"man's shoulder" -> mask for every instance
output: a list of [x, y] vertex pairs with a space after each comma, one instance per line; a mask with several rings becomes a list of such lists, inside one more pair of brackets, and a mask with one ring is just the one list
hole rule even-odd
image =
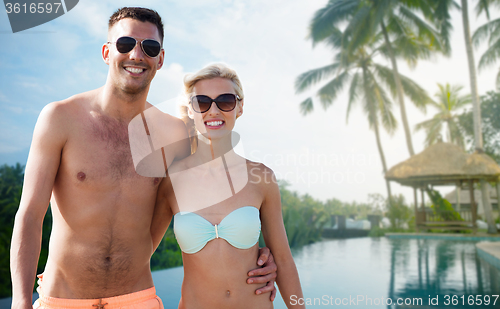
[[48, 104], [43, 108], [42, 112], [53, 117], [63, 116], [64, 117], [70, 117], [73, 113], [83, 110], [81, 108], [90, 107], [93, 101], [95, 101], [98, 94], [98, 89], [74, 95], [68, 98], [59, 101], [55, 101]]
[[[151, 106], [145, 110], [141, 116], [143, 119], [138, 123], [144, 123], [155, 144], [163, 146], [168, 145], [175, 148], [179, 146], [182, 148], [186, 147], [185, 143], [189, 144], [189, 139], [185, 125], [183, 121], [176, 117], [168, 114], [160, 110], [153, 106]], [[185, 155], [180, 156], [185, 158]]]
[[159, 127], [169, 127], [175, 129], [180, 129], [185, 130], [185, 126], [184, 122], [180, 119], [167, 113], [162, 111], [153, 105], [152, 106], [149, 102], [147, 108], [144, 112], [145, 117], [147, 122]]
[[81, 108], [85, 104], [89, 104], [86, 106], [90, 106], [92, 97], [95, 96], [95, 92], [89, 92], [77, 95], [76, 95], [60, 101], [55, 101], [48, 104], [41, 110], [36, 125], [33, 140], [44, 140], [44, 144], [50, 144], [54, 147], [63, 146], [74, 131], [76, 123], [82, 119], [82, 113], [85, 109]]

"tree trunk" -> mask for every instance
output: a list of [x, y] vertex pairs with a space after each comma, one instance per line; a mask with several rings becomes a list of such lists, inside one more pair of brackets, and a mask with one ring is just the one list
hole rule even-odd
[[[383, 168], [384, 178], [385, 178], [385, 174], [387, 173], [387, 167], [385, 157], [381, 143], [379, 130], [377, 122], [374, 126], [374, 130], [376, 138], [377, 145], [379, 153]], [[389, 180], [385, 179], [387, 189], [389, 200], [392, 195], [391, 193], [391, 189], [390, 185]]]
[[[481, 114], [477, 83], [477, 76], [476, 72], [470, 33], [470, 28], [468, 14], [468, 0], [461, 0], [464, 35], [468, 61], [472, 102], [473, 106], [473, 115], [475, 147], [477, 152], [483, 152], [483, 146], [481, 124]], [[481, 185], [483, 206], [488, 225], [488, 233], [492, 234], [497, 233], [497, 230], [493, 218], [491, 205], [489, 201], [488, 189], [484, 180], [481, 180]]]
[[461, 0], [462, 8], [462, 14], [464, 34], [467, 55], [470, 80], [471, 94], [472, 103], [473, 107], [473, 122], [474, 134], [475, 146], [476, 150], [482, 152], [483, 150], [483, 146], [481, 126], [481, 116], [480, 103], [478, 93], [477, 80], [477, 76], [475, 68], [475, 64], [472, 45], [470, 33], [470, 28], [468, 14], [468, 0]]
[[386, 44], [388, 48], [393, 70], [393, 74], [396, 85], [397, 93], [397, 97], [400, 108], [401, 116], [405, 133], [406, 141], [408, 149], [410, 156], [414, 156], [414, 149], [413, 149], [411, 133], [408, 122], [404, 100], [403, 91], [401, 82], [397, 66], [395, 55], [390, 42], [386, 28], [383, 22], [381, 24], [382, 30]]
[[364, 66], [362, 67], [363, 73], [363, 84], [365, 91], [365, 95], [368, 102], [367, 103], [369, 107], [369, 123], [371, 118], [373, 122], [369, 124], [373, 126], [376, 138], [377, 145], [379, 153], [383, 168], [384, 178], [386, 185], [388, 196], [387, 200], [389, 205], [391, 204], [391, 190], [389, 180], [385, 179], [385, 175], [387, 171], [387, 167], [383, 150], [380, 139], [378, 124], [378, 119], [376, 113], [375, 107], [375, 103], [370, 101], [368, 94], [368, 88], [367, 73], [366, 73], [368, 69]]

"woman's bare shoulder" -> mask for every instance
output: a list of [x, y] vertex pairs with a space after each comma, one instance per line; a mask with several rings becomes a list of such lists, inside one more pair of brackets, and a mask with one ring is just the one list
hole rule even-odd
[[271, 168], [260, 162], [256, 162], [247, 160], [247, 167], [249, 175], [249, 181], [252, 183], [258, 184], [266, 186], [272, 183], [277, 183], [275, 174]]

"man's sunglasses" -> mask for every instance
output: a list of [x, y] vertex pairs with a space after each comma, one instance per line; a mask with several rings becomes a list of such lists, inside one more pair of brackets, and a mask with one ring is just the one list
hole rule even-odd
[[205, 95], [198, 95], [191, 97], [190, 102], [192, 106], [194, 111], [200, 113], [206, 113], [211, 107], [213, 101], [216, 105], [221, 111], [226, 112], [232, 111], [235, 107], [237, 101], [242, 100], [239, 96], [231, 93], [228, 93], [219, 95], [215, 100]]
[[158, 56], [161, 50], [161, 45], [158, 41], [151, 39], [145, 39], [141, 41], [137, 41], [134, 37], [123, 36], [123, 37], [118, 38], [116, 42], [107, 42], [110, 43], [115, 43], [117, 49], [120, 53], [124, 54], [128, 53], [133, 50], [138, 42], [141, 47], [144, 54], [152, 58]]

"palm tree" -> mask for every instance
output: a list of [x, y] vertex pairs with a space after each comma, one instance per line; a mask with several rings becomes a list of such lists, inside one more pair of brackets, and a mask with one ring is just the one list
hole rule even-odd
[[[387, 166], [380, 138], [380, 125], [389, 133], [394, 133], [398, 123], [392, 113], [392, 103], [385, 88], [395, 91], [396, 87], [392, 70], [373, 61], [373, 57], [380, 52], [380, 42], [382, 38], [381, 34], [376, 35], [370, 43], [357, 48], [353, 53], [341, 47], [346, 36], [337, 28], [332, 28], [330, 34], [324, 41], [331, 46], [340, 50], [336, 55], [332, 64], [305, 72], [297, 78], [295, 86], [297, 93], [302, 93], [313, 85], [329, 77], [334, 76], [316, 93], [324, 109], [331, 105], [339, 93], [350, 81], [348, 105], [346, 121], [354, 104], [362, 102], [364, 110], [368, 118], [370, 128], [374, 131], [378, 149], [384, 173], [387, 173]], [[407, 95], [417, 100], [427, 100], [425, 91], [407, 77], [401, 76], [401, 81], [403, 89]], [[313, 111], [314, 107], [312, 98], [310, 96], [300, 104], [301, 112], [305, 115]], [[388, 197], [391, 196], [390, 183], [386, 181]]]
[[448, 141], [464, 148], [464, 140], [462, 131], [459, 125], [459, 115], [456, 113], [471, 102], [470, 95], [461, 95], [460, 92], [463, 88], [462, 86], [451, 86], [447, 84], [444, 86], [438, 83], [439, 90], [435, 95], [437, 101], [431, 101], [430, 105], [434, 107], [439, 111], [433, 117], [420, 123], [415, 126], [415, 131], [424, 130], [426, 133], [426, 146], [432, 145], [440, 139], [443, 126], [446, 125], [447, 129], [447, 137]]
[[[341, 40], [341, 45], [350, 53], [369, 41], [378, 33], [382, 34], [385, 46], [380, 52], [391, 60], [393, 78], [395, 83], [395, 92], [400, 109], [408, 149], [410, 156], [414, 154], [410, 129], [407, 118], [402, 81], [398, 70], [396, 57], [403, 56], [411, 65], [415, 65], [418, 58], [426, 58], [434, 51], [441, 51], [448, 54], [450, 50], [448, 40], [442, 40], [438, 32], [428, 23], [417, 14], [419, 12], [427, 18], [433, 17], [433, 9], [436, 1], [430, 0], [330, 0], [325, 7], [317, 11], [311, 23], [310, 31], [314, 44], [327, 38], [332, 29], [342, 24], [347, 23], [345, 30], [345, 38]], [[426, 101], [413, 101], [417, 107], [424, 109]]]
[[[487, 39], [488, 41], [488, 48], [480, 58], [478, 68], [480, 70], [489, 67], [497, 62], [500, 57], [500, 18], [491, 20], [484, 25], [476, 29], [472, 37], [472, 43], [477, 47]], [[482, 0], [483, 5], [476, 7], [477, 14], [485, 13], [488, 19], [490, 18], [488, 3], [496, 2], [497, 6], [500, 2], [499, 0], [488, 1]], [[500, 89], [500, 69], [496, 77], [496, 87]]]
[[[483, 152], [483, 145], [481, 125], [481, 114], [477, 83], [477, 75], [475, 65], [468, 13], [468, 0], [461, 0], [462, 22], [463, 22], [464, 36], [468, 60], [468, 64], [470, 80], [471, 94], [473, 108], [474, 138], [476, 151]], [[497, 231], [492, 215], [491, 205], [488, 198], [489, 193], [485, 181], [481, 180], [482, 197], [486, 219], [488, 224], [488, 233], [496, 233]], [[451, 29], [449, 21], [450, 18], [449, 11], [453, 7], [458, 7], [457, 3], [453, 0], [440, 0], [441, 4], [439, 14], [435, 13], [436, 18], [442, 27]], [[476, 10], [478, 13], [485, 12], [489, 17], [489, 6], [493, 3], [498, 2], [498, 0], [482, 0], [477, 3]]]

